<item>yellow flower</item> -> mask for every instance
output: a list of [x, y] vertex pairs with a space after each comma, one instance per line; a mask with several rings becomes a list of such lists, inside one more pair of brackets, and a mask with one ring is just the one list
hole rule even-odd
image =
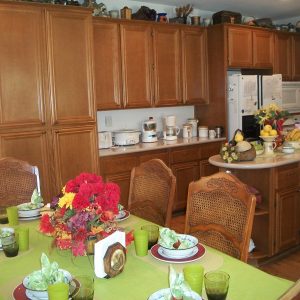
[[61, 206], [61, 208], [65, 206], [67, 207], [65, 208], [69, 208], [72, 209], [72, 203], [74, 198], [76, 194], [74, 193], [67, 193], [65, 194], [60, 198], [58, 204], [60, 208]]

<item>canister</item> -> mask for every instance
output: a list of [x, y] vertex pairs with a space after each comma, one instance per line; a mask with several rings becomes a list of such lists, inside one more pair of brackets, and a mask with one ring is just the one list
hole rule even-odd
[[208, 127], [206, 126], [199, 126], [198, 129], [199, 134], [199, 138], [208, 138]]
[[187, 120], [187, 124], [188, 123], [192, 125], [192, 135], [193, 137], [197, 137], [197, 126], [198, 120], [194, 118], [190, 118]]
[[187, 124], [183, 124], [183, 138], [191, 138], [192, 136], [192, 125], [188, 123]]

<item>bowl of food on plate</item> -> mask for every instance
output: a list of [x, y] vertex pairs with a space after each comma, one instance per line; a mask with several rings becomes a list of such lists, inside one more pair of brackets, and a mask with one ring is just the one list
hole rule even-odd
[[71, 285], [73, 279], [71, 274], [67, 271], [59, 268], [58, 264], [55, 262], [50, 263], [48, 258], [43, 252], [41, 258], [41, 263], [42, 267], [40, 270], [34, 271], [25, 277], [23, 281], [23, 284], [26, 289], [26, 295], [31, 299], [48, 299], [48, 294], [47, 290], [48, 286], [56, 283], [63, 282]]
[[31, 197], [31, 201], [26, 203], [19, 204], [17, 207], [18, 207], [18, 214], [20, 218], [26, 218], [35, 217], [40, 215], [40, 211], [43, 206], [44, 206], [42, 197], [38, 194], [37, 190], [35, 189]]
[[193, 256], [197, 251], [198, 239], [193, 236], [185, 234], [178, 234], [174, 231], [167, 228], [160, 228], [160, 235], [158, 240], [158, 244], [162, 249], [164, 255], [169, 257], [178, 259]]
[[288, 146], [289, 148], [289, 146], [295, 149], [300, 149], [300, 141], [285, 141], [284, 146]]

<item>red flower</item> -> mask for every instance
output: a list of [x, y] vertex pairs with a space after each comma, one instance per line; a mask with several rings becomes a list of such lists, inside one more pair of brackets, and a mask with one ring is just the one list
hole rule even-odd
[[55, 229], [52, 224], [51, 221], [50, 215], [46, 214], [44, 214], [43, 216], [42, 214], [40, 225], [40, 230], [42, 233], [49, 234], [53, 234], [55, 230]]
[[77, 193], [74, 198], [72, 204], [74, 209], [78, 211], [80, 211], [86, 208], [90, 205], [89, 196], [82, 193]]
[[133, 230], [128, 233], [126, 233], [126, 246], [130, 245], [134, 239], [133, 232]]
[[115, 216], [115, 214], [113, 212], [109, 211], [105, 211], [101, 214], [100, 219], [103, 222], [113, 221], [113, 220]]

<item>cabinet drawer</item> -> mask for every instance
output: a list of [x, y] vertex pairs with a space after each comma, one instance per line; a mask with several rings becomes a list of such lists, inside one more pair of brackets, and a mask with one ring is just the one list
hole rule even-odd
[[114, 174], [128, 171], [130, 172], [137, 164], [137, 157], [135, 156], [124, 156], [120, 157], [115, 156], [117, 157], [111, 157], [101, 158], [100, 161], [100, 170], [101, 174]]
[[206, 159], [210, 157], [211, 156], [218, 154], [220, 152], [221, 144], [222, 143], [216, 142], [211, 142], [213, 143], [204, 144], [200, 146], [200, 153], [201, 159]]
[[298, 164], [294, 164], [286, 166], [285, 166], [278, 168], [277, 184], [277, 188], [279, 189], [283, 189], [288, 187], [297, 186], [299, 185], [300, 174], [300, 170], [298, 166]]
[[199, 148], [198, 146], [196, 147], [186, 147], [174, 150], [171, 151], [171, 158], [170, 156], [171, 163], [178, 163], [183, 162], [194, 161], [199, 159]]

